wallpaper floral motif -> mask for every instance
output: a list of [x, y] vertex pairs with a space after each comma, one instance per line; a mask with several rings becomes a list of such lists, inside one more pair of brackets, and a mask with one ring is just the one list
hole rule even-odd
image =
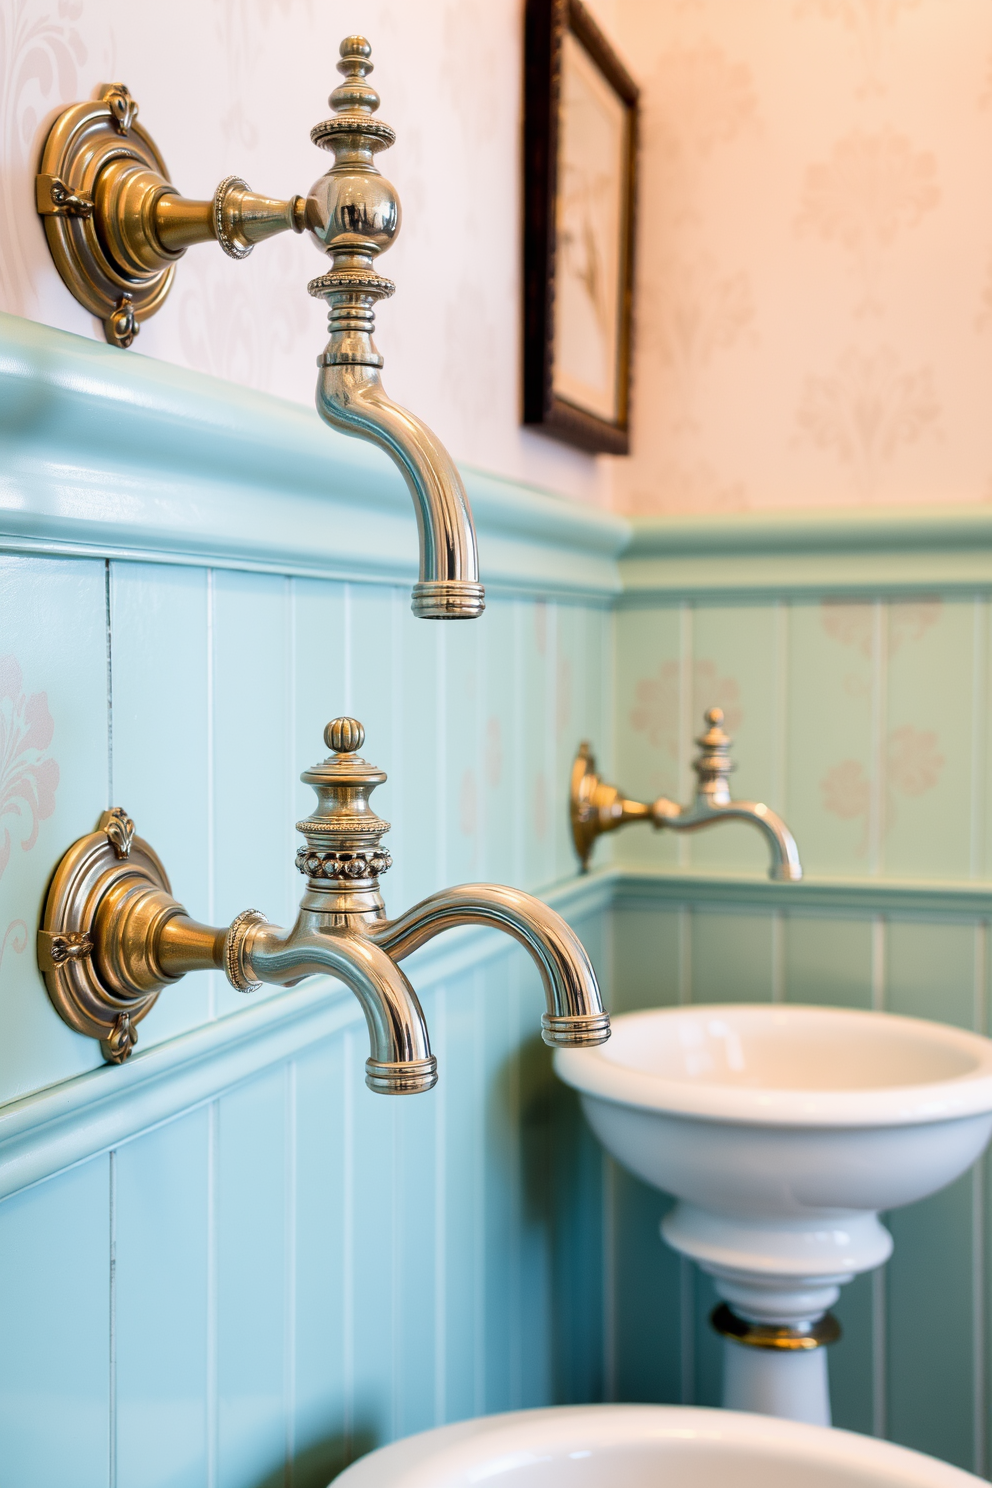
[[619, 36], [643, 86], [644, 113], [633, 456], [614, 467], [616, 505], [634, 511], [703, 513], [755, 507], [962, 502], [992, 500], [992, 423], [987, 416], [987, 390], [992, 383], [992, 197], [985, 178], [992, 145], [992, 7], [972, 0], [721, 0], [619, 0]]
[[13, 656], [0, 656], [0, 878], [4, 874], [10, 859], [13, 842], [12, 833], [18, 836], [22, 850], [29, 851], [37, 840], [40, 822], [53, 814], [60, 767], [48, 752], [53, 737], [54, 725], [45, 692], [24, 693], [21, 667]]

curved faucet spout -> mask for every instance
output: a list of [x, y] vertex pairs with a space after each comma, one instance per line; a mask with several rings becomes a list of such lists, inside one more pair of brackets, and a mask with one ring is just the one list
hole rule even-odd
[[417, 995], [407, 978], [382, 949], [365, 937], [352, 934], [325, 935], [296, 926], [289, 932], [264, 923], [250, 925], [241, 945], [233, 947], [245, 979], [284, 985], [310, 974], [328, 973], [342, 980], [358, 997], [368, 1024], [371, 1054], [366, 1063], [366, 1084], [377, 1093], [397, 1094], [418, 1093], [432, 1088], [437, 1080], [436, 1058], [431, 1053], [427, 1026]]
[[484, 610], [484, 593], [480, 583], [476, 537], [466, 493], [455, 463], [432, 431], [417, 417], [391, 400], [383, 390], [377, 366], [351, 363], [334, 363], [320, 366], [316, 397], [318, 413], [333, 428], [376, 444], [388, 454], [400, 470], [413, 497], [420, 541], [420, 575], [412, 596], [412, 609], [419, 618], [474, 618]]
[[796, 841], [782, 818], [768, 806], [760, 802], [733, 800], [725, 804], [712, 802], [700, 793], [691, 808], [684, 809], [663, 797], [654, 802], [649, 810], [655, 827], [678, 831], [693, 831], [723, 820], [747, 821], [761, 830], [770, 848], [769, 879], [796, 883], [802, 879], [803, 873]]
[[576, 1046], [599, 1044], [610, 1038], [609, 1016], [604, 1012], [595, 973], [580, 940], [562, 918], [542, 902], [528, 894], [507, 887], [484, 884], [469, 884], [448, 889], [425, 899], [397, 919], [377, 924], [370, 929], [370, 938], [396, 961], [402, 960], [433, 937], [457, 926], [472, 924], [488, 926], [507, 933], [526, 948], [540, 971], [548, 1008], [542, 1019], [542, 1036], [547, 1045]]

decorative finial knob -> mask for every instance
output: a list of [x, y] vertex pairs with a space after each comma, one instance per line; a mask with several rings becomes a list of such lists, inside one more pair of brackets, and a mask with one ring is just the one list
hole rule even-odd
[[370, 114], [377, 110], [381, 100], [375, 89], [362, 80], [374, 69], [370, 59], [371, 47], [367, 39], [359, 35], [351, 35], [342, 41], [339, 49], [341, 58], [336, 67], [344, 76], [346, 81], [331, 93], [328, 102], [336, 112], [354, 111]]
[[324, 741], [328, 748], [337, 753], [351, 753], [361, 748], [365, 738], [365, 732], [362, 724], [356, 719], [349, 717], [338, 717], [329, 722], [324, 731]]
[[724, 719], [724, 714], [722, 708], [716, 707], [706, 711], [705, 716], [706, 721], [711, 727], [722, 726]]

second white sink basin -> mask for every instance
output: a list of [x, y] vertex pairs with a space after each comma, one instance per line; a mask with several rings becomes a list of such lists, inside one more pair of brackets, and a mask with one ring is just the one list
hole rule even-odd
[[[826, 1370], [816, 1347], [832, 1330], [819, 1327], [841, 1284], [887, 1260], [893, 1243], [877, 1212], [914, 1202], [952, 1182], [981, 1154], [992, 1130], [992, 1040], [944, 1025], [880, 1013], [819, 1007], [736, 1004], [658, 1009], [616, 1017], [609, 1043], [589, 1050], [556, 1050], [558, 1076], [579, 1090], [587, 1119], [607, 1150], [636, 1175], [680, 1200], [663, 1221], [664, 1238], [714, 1276], [717, 1292], [734, 1311], [724, 1319], [737, 1342], [725, 1350], [725, 1404], [827, 1423]], [[768, 1330], [785, 1330], [776, 1344]]]

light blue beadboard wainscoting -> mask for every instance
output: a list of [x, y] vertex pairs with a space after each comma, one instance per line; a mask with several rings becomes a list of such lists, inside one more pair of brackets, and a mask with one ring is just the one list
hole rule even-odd
[[0, 1481], [46, 1488], [255, 1488], [275, 1482], [316, 1488], [367, 1447], [446, 1419], [561, 1398], [592, 1399], [603, 1393], [600, 1156], [558, 1094], [539, 1034], [543, 998], [529, 959], [507, 938], [473, 931], [440, 939], [410, 961], [443, 1075], [430, 1095], [388, 1100], [364, 1088], [367, 1033], [356, 999], [330, 981], [247, 999], [202, 973], [169, 990], [141, 1026], [138, 1052], [125, 1068], [103, 1068], [98, 1047], [60, 1024], [35, 970], [34, 937], [47, 880], [61, 852], [111, 804], [123, 804], [160, 855], [190, 912], [221, 924], [250, 904], [285, 925], [300, 895], [294, 822], [314, 804], [298, 773], [326, 754], [321, 730], [332, 715], [352, 711], [366, 724], [365, 754], [389, 772], [374, 804], [393, 824], [386, 902], [395, 912], [448, 883], [485, 878], [543, 890], [573, 921], [602, 965], [610, 882], [576, 879], [563, 804], [575, 738], [600, 734], [611, 713], [612, 610], [624, 522], [469, 473], [489, 592], [486, 616], [469, 625], [416, 622], [408, 609], [418, 547], [410, 497], [385, 457], [325, 429], [311, 412], [8, 317], [0, 322], [0, 728], [3, 740], [0, 845]]
[[[367, 1447], [450, 1418], [555, 1400], [715, 1398], [719, 1351], [704, 1322], [712, 1296], [657, 1238], [665, 1202], [602, 1159], [538, 1037], [542, 997], [528, 959], [505, 939], [475, 931], [437, 941], [408, 963], [427, 1012], [442, 1078], [430, 1095], [389, 1101], [364, 1089], [365, 1027], [354, 999], [328, 981], [243, 999], [220, 979], [198, 974], [162, 995], [127, 1066], [112, 1070], [52, 1012], [34, 964], [33, 937], [48, 876], [61, 852], [110, 804], [126, 805], [193, 913], [220, 924], [250, 904], [285, 924], [299, 895], [293, 823], [312, 798], [296, 776], [323, 753], [322, 724], [348, 710], [367, 725], [366, 754], [390, 773], [374, 802], [393, 825], [385, 897], [392, 912], [450, 882], [491, 878], [539, 891], [580, 929], [615, 1008], [695, 998], [799, 999], [873, 1005], [984, 1027], [992, 872], [986, 744], [992, 525], [983, 514], [632, 524], [468, 471], [490, 608], [472, 625], [430, 625], [408, 614], [417, 538], [408, 494], [383, 456], [325, 430], [308, 411], [9, 317], [0, 319], [0, 800], [0, 1477], [42, 1488], [316, 1488]], [[980, 1172], [894, 1220], [897, 1254], [885, 1278], [856, 1282], [839, 1307], [846, 1333], [832, 1355], [837, 1419], [985, 1470], [987, 1425], [985, 1186]], [[632, 830], [598, 846], [596, 871], [576, 878], [564, 806], [576, 743], [589, 737], [605, 772], [633, 792], [691, 792], [692, 737], [711, 703], [724, 705], [737, 740], [735, 789], [782, 808], [796, 831], [810, 876], [800, 887], [769, 885], [758, 840], [734, 827], [683, 844]]]

